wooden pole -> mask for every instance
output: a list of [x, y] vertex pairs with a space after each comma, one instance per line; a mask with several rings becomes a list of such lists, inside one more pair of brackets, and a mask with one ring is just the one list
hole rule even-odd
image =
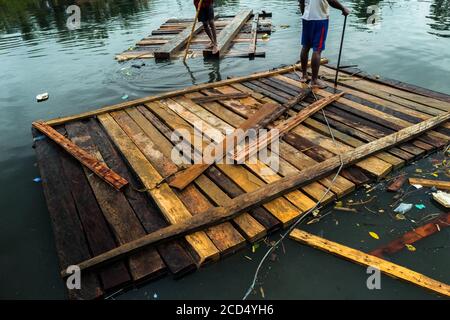
[[[243, 194], [235, 198], [226, 206], [209, 209], [205, 213], [194, 216], [182, 222], [164, 228], [121, 246], [85, 261], [79, 262], [78, 267], [82, 270], [89, 269], [117, 259], [130, 254], [148, 246], [167, 241], [228, 221], [253, 208], [277, 198], [321, 178], [325, 177], [341, 167], [348, 166], [376, 153], [411, 139], [449, 120], [450, 112], [447, 112], [372, 142], [359, 147], [350, 152], [331, 158], [297, 174], [289, 176], [266, 185], [252, 192]], [[64, 269], [61, 274], [64, 278], [68, 275]]]
[[200, 0], [197, 8], [195, 17], [193, 23], [191, 33], [188, 42], [186, 46], [186, 50], [183, 59], [183, 63], [185, 63], [187, 58], [188, 53], [190, 46], [192, 40], [194, 35], [194, 31], [196, 26], [199, 14], [203, 1], [204, 0]]
[[338, 62], [336, 70], [335, 80], [334, 87], [334, 91], [336, 94], [337, 89], [338, 77], [340, 67], [341, 59], [342, 52], [344, 39], [346, 27], [347, 20], [347, 16], [345, 16], [344, 21], [343, 31], [342, 33], [340, 47], [339, 53]]

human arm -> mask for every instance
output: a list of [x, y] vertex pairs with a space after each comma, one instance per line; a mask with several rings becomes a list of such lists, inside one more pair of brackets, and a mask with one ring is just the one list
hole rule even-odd
[[339, 2], [338, 0], [327, 0], [330, 6], [336, 9], [341, 10], [343, 15], [346, 16], [350, 14], [350, 10]]
[[302, 14], [304, 14], [305, 8], [305, 0], [299, 0], [300, 8]]

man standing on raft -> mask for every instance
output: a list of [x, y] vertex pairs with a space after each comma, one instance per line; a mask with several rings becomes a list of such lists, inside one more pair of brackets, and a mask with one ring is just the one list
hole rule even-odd
[[[198, 20], [203, 23], [204, 29], [208, 36], [211, 41], [207, 48], [208, 49], [212, 49], [212, 53], [215, 55], [218, 51], [217, 44], [217, 36], [216, 29], [214, 21], [214, 15], [213, 0], [203, 0], [198, 16]], [[200, 0], [194, 0], [194, 4], [198, 11], [198, 7]]]
[[327, 36], [329, 24], [329, 6], [342, 11], [343, 16], [347, 16], [350, 12], [350, 10], [344, 6], [337, 0], [299, 0], [302, 14], [302, 22], [303, 26], [302, 31], [302, 41], [301, 62], [302, 76], [301, 81], [305, 83], [309, 80], [307, 69], [310, 48], [314, 49], [311, 61], [312, 72], [311, 87], [321, 88], [325, 88], [326, 84], [319, 80], [318, 77], [321, 57], [321, 53], [325, 48], [325, 44]]

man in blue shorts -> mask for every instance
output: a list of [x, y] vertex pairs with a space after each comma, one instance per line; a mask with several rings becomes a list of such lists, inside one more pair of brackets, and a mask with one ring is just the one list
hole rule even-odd
[[350, 10], [344, 6], [337, 0], [299, 0], [302, 14], [302, 22], [303, 26], [302, 35], [302, 43], [301, 60], [302, 76], [301, 81], [306, 83], [309, 79], [307, 71], [307, 67], [310, 49], [313, 48], [313, 53], [311, 61], [312, 75], [310, 86], [313, 87], [325, 88], [326, 84], [319, 80], [318, 77], [320, 65], [321, 54], [324, 49], [328, 31], [329, 21], [329, 6], [342, 11], [342, 15], [347, 16], [350, 12]]

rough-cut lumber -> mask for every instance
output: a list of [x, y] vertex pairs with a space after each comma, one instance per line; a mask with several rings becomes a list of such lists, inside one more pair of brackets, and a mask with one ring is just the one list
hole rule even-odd
[[[35, 141], [35, 148], [40, 171], [42, 179], [42, 185], [50, 217], [53, 227], [53, 231], [60, 268], [64, 269], [82, 259], [87, 259], [91, 257], [87, 240], [83, 231], [83, 226], [79, 218], [72, 194], [67, 179], [65, 179], [64, 171], [59, 156], [60, 151], [55, 143], [47, 139]], [[69, 299], [93, 299], [97, 298], [103, 294], [100, 281], [95, 273], [87, 271], [81, 279], [81, 290], [68, 290], [68, 295]], [[38, 136], [37, 130], [33, 128], [33, 136]]]
[[257, 42], [258, 37], [257, 36], [258, 32], [259, 18], [259, 13], [257, 13], [254, 17], [254, 19], [252, 23], [251, 40], [251, 42], [249, 46], [249, 56], [251, 59], [255, 57]]
[[264, 104], [254, 116], [248, 119], [235, 130], [231, 135], [227, 135], [218, 145], [216, 145], [211, 154], [204, 154], [202, 163], [193, 165], [187, 169], [176, 174], [171, 180], [169, 184], [170, 186], [181, 190], [183, 189], [198, 177], [208, 168], [217, 161], [219, 161], [225, 157], [229, 152], [233, 151], [235, 147], [245, 139], [248, 131], [252, 129], [256, 130], [260, 128], [260, 123], [264, 121], [268, 117], [277, 109], [277, 105], [271, 104]]
[[190, 26], [186, 27], [184, 31], [183, 31], [175, 37], [170, 40], [154, 52], [155, 59], [170, 59], [172, 55], [178, 51], [184, 46], [186, 45], [190, 37], [195, 35], [199, 33], [203, 29], [203, 25], [201, 24], [195, 24], [195, 27]]
[[399, 238], [389, 243], [370, 252], [371, 255], [376, 256], [382, 258], [384, 254], [393, 254], [405, 248], [407, 244], [412, 244], [422, 239], [430, 236], [440, 231], [445, 228], [450, 226], [450, 213], [446, 213], [433, 220], [426, 224], [416, 228], [406, 233]]
[[341, 93], [324, 98], [312, 104], [306, 108], [300, 111], [296, 116], [292, 117], [285, 121], [277, 125], [268, 133], [260, 137], [255, 141], [247, 146], [242, 152], [237, 153], [234, 158], [236, 161], [240, 162], [244, 161], [248, 157], [250, 157], [257, 152], [268, 145], [268, 143], [274, 139], [282, 137], [284, 133], [289, 131], [294, 128], [307, 119], [312, 115], [326, 106], [337, 100], [345, 94], [345, 92], [341, 92]]
[[[442, 115], [432, 118], [423, 122], [401, 130], [393, 134], [359, 147], [348, 153], [329, 159], [295, 175], [287, 177], [266, 185], [246, 194], [237, 197], [229, 204], [223, 207], [210, 209], [203, 214], [189, 218], [151, 234], [88, 260], [78, 263], [80, 269], [87, 269], [118, 258], [141, 249], [149, 245], [158, 243], [182, 236], [234, 218], [240, 214], [269, 201], [273, 200], [311, 182], [329, 175], [340, 167], [345, 167], [373, 154], [391, 147], [397, 144], [411, 139], [450, 119], [450, 111]], [[67, 275], [63, 269], [62, 276]]]
[[431, 180], [427, 179], [417, 178], [409, 178], [409, 183], [412, 185], [421, 185], [425, 187], [436, 187], [437, 189], [444, 190], [450, 190], [450, 181]]
[[[241, 29], [249, 19], [254, 11], [245, 9], [237, 13], [235, 17], [217, 36], [217, 45], [218, 53], [216, 54], [219, 58], [225, 56], [223, 55], [227, 52], [231, 45], [233, 40], [240, 31]], [[208, 49], [203, 51], [203, 55], [206, 57], [214, 56], [211, 49]]]
[[382, 272], [390, 276], [429, 290], [443, 296], [450, 297], [450, 286], [446, 284], [430, 278], [424, 275], [374, 256], [372, 256], [360, 251], [322, 238], [297, 229], [294, 229], [290, 234], [290, 238], [301, 243], [348, 260], [364, 266], [369, 266], [377, 268]]
[[59, 133], [50, 126], [43, 122], [33, 122], [33, 126], [54, 141], [68, 152], [85, 166], [106, 182], [118, 190], [128, 184], [128, 181], [106, 166], [106, 164], [90, 154]]
[[[189, 220], [192, 215], [184, 205], [181, 200], [177, 197], [166, 183], [161, 184], [158, 188], [154, 187], [164, 179], [162, 177], [137, 147], [109, 114], [104, 114], [99, 116], [99, 120], [120, 151], [128, 160], [130, 165], [138, 176], [144, 186], [148, 191], [149, 195], [154, 199], [163, 214], [168, 221], [173, 224], [177, 224], [186, 219]], [[201, 264], [210, 259], [218, 259], [219, 252], [212, 242], [203, 231], [186, 235], [186, 239], [195, 252], [198, 264]]]
[[393, 192], [397, 192], [403, 185], [406, 181], [407, 180], [407, 176], [406, 175], [402, 175], [394, 180], [387, 188], [388, 191]]
[[[231, 79], [224, 80], [212, 83], [207, 83], [193, 86], [174, 91], [153, 96], [148, 96], [143, 98], [125, 102], [105, 107], [92, 111], [85, 112], [80, 114], [69, 116], [52, 119], [45, 122], [48, 125], [53, 126], [76, 120], [87, 118], [110, 112], [141, 105], [147, 103], [163, 99], [177, 96], [206, 89], [213, 88], [224, 85], [232, 84], [248, 80], [254, 79], [287, 73], [300, 68], [300, 64], [295, 64], [295, 65], [278, 69], [271, 71], [264, 71], [240, 77], [235, 77]], [[326, 58], [321, 59], [321, 64], [325, 64], [329, 62]]]
[[235, 94], [220, 94], [202, 97], [194, 98], [190, 99], [195, 103], [200, 104], [212, 102], [217, 101], [235, 99], [240, 99], [245, 98], [249, 96], [249, 94], [245, 93], [237, 93]]

